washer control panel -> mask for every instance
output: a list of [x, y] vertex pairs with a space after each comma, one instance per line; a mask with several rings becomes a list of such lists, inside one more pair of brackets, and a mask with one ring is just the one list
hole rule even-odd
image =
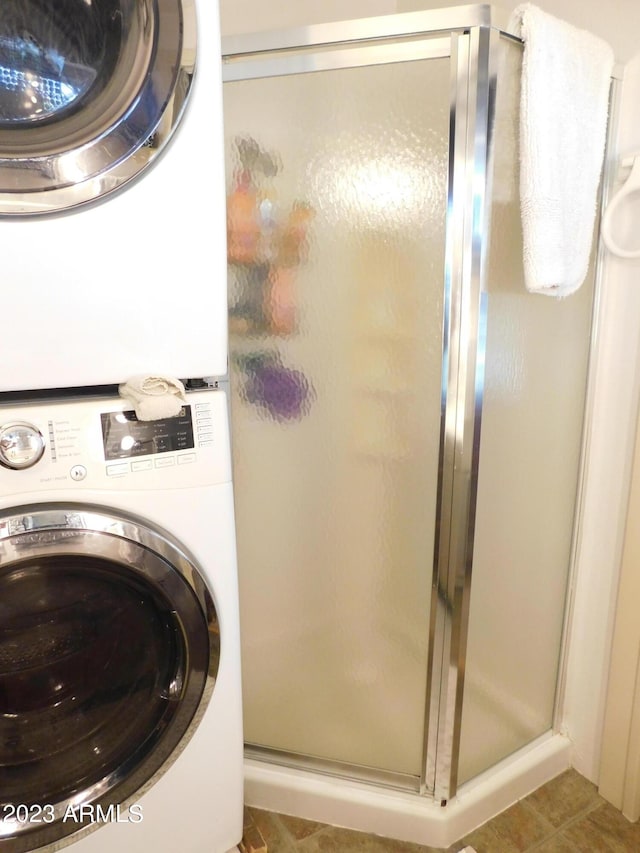
[[75, 484], [98, 489], [133, 489], [182, 488], [230, 481], [231, 475], [226, 394], [220, 390], [188, 392], [187, 401], [176, 416], [149, 421], [140, 420], [129, 404], [121, 398], [91, 398], [39, 403], [0, 405], [0, 488], [16, 487], [20, 490], [65, 487]]

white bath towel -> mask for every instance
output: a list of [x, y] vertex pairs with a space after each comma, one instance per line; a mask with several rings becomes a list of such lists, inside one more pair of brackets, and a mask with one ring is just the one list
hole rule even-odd
[[139, 420], [146, 421], [177, 416], [186, 400], [185, 395], [185, 388], [182, 382], [174, 377], [157, 375], [143, 375], [132, 377], [119, 386], [119, 394], [133, 405], [134, 410]]
[[524, 40], [520, 125], [520, 185], [526, 286], [529, 291], [564, 297], [580, 287], [587, 273], [597, 206], [597, 194], [605, 148], [610, 80], [614, 59], [612, 48], [598, 37], [547, 14], [532, 4], [523, 4], [514, 10], [510, 28]]

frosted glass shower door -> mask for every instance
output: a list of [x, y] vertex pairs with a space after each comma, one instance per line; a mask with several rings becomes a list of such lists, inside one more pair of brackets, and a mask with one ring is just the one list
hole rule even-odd
[[495, 120], [495, 156], [487, 296], [487, 331], [475, 533], [459, 761], [459, 783], [465, 782], [552, 729], [578, 482], [591, 330], [594, 285], [593, 268], [579, 292], [564, 300], [528, 293], [524, 283], [518, 185], [518, 100], [522, 52], [520, 46], [503, 38]]
[[334, 68], [312, 73], [288, 73], [285, 58], [278, 73], [224, 84], [229, 220], [230, 358], [233, 445], [240, 576], [246, 740], [260, 747], [405, 777], [414, 788], [422, 773], [430, 604], [440, 440], [450, 79], [447, 39], [408, 61], [353, 61], [354, 51], [342, 50]]

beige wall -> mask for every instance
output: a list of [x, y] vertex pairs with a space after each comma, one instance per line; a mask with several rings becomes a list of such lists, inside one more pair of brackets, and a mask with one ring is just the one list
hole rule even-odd
[[397, 0], [265, 0], [220, 0], [221, 28], [223, 36], [233, 34], [300, 26], [395, 13]]
[[640, 529], [637, 520], [640, 516], [640, 441], [637, 442], [634, 471], [625, 541], [610, 673], [607, 707], [604, 729], [600, 783], [600, 793], [624, 812], [631, 821], [640, 818], [640, 690], [636, 689], [640, 657], [640, 620], [637, 615], [640, 599]]
[[[637, 678], [640, 667], [640, 621], [638, 614], [640, 603], [640, 455], [640, 431], [638, 431], [631, 480], [630, 496], [624, 540], [619, 590], [618, 594], [603, 734], [600, 779], [600, 792], [634, 821], [640, 817], [640, 683]], [[640, 101], [640, 53], [626, 66], [620, 127], [620, 150], [622, 154], [640, 151], [640, 122], [637, 106]], [[631, 295], [637, 293], [640, 270], [640, 260], [629, 261], [611, 258], [609, 262], [618, 284], [622, 284]], [[633, 366], [638, 364], [638, 352], [629, 340], [628, 360]], [[638, 217], [638, 206], [628, 210], [629, 224], [632, 216]], [[640, 301], [636, 299], [635, 311], [640, 310]]]

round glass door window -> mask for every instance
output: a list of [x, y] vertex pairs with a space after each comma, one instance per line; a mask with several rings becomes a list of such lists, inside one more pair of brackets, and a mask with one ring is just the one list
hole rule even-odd
[[169, 140], [180, 119], [190, 90], [195, 58], [195, 30], [193, 0], [2, 0], [0, 19], [0, 213], [46, 212], [76, 206], [120, 187], [148, 165]]
[[117, 517], [66, 511], [57, 515], [41, 511], [14, 518], [14, 527], [28, 519], [28, 531], [12, 531], [1, 523], [0, 612], [0, 847], [12, 853], [34, 849], [80, 829], [82, 820], [66, 820], [70, 809], [84, 803], [100, 804], [105, 810], [126, 800], [166, 768], [177, 747], [193, 731], [196, 712], [210, 698], [220, 658], [215, 610], [203, 584], [190, 584], [192, 569], [184, 575], [185, 557], [166, 537]]

